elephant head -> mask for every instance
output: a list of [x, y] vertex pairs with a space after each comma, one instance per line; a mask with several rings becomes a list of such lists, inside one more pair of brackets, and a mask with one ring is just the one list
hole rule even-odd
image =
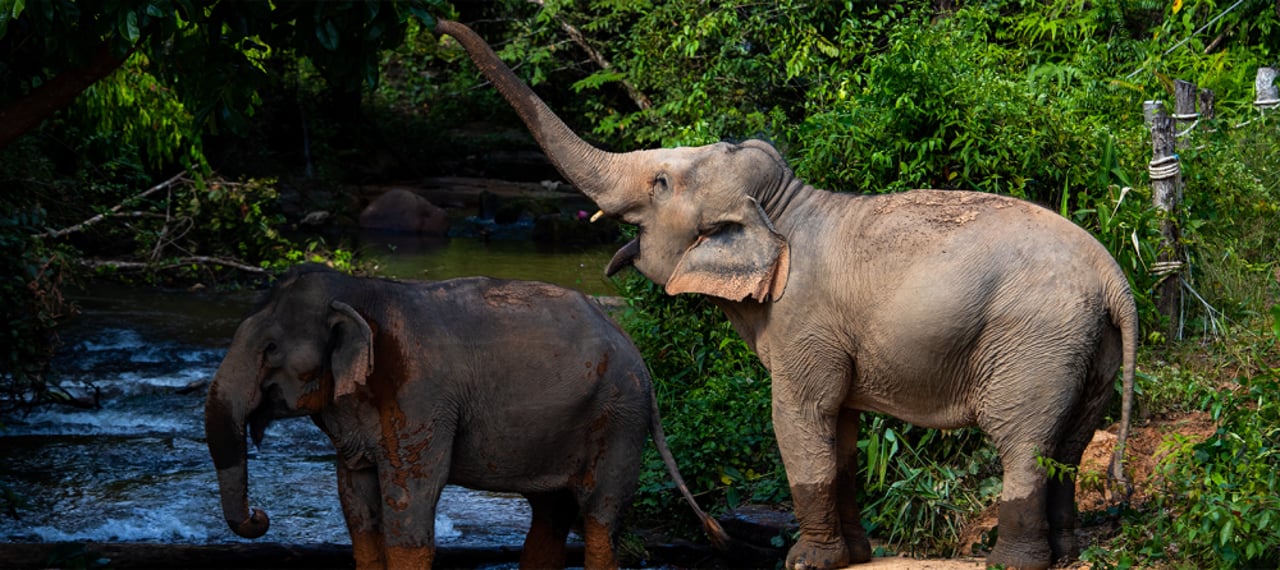
[[736, 301], [751, 298], [764, 302], [782, 296], [789, 272], [789, 247], [786, 240], [773, 226], [766, 211], [796, 180], [780, 155], [770, 144], [753, 140], [739, 144], [721, 143], [698, 147], [612, 153], [596, 148], [581, 139], [524, 84], [473, 31], [460, 23], [439, 20], [435, 31], [455, 37], [479, 68], [512, 105], [556, 168], [605, 212], [639, 228], [637, 237], [617, 252], [605, 273], [611, 275], [629, 264], [670, 293], [701, 293]]
[[256, 444], [260, 443], [265, 429], [272, 419], [318, 413], [329, 401], [354, 392], [373, 370], [372, 331], [366, 320], [350, 305], [333, 299], [322, 274], [291, 274], [274, 288], [268, 301], [239, 325], [228, 353], [217, 370], [207, 397], [205, 423], [207, 442], [216, 468], [224, 516], [233, 531], [244, 538], [257, 538], [266, 532], [270, 522], [263, 510], [249, 509], [247, 491], [246, 423]]

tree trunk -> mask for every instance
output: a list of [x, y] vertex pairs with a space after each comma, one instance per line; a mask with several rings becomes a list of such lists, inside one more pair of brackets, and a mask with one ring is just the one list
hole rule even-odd
[[4, 148], [19, 137], [33, 129], [55, 112], [69, 105], [88, 87], [118, 69], [133, 52], [136, 46], [122, 56], [114, 56], [108, 42], [104, 41], [97, 46], [94, 55], [85, 66], [65, 70], [33, 90], [25, 96], [0, 109], [0, 148]]

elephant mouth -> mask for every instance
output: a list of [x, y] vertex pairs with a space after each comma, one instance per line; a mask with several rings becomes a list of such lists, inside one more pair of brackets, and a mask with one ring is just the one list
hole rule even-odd
[[279, 397], [278, 389], [272, 388], [264, 391], [263, 397], [259, 406], [251, 411], [247, 418], [250, 436], [255, 446], [260, 446], [265, 434], [265, 430], [272, 422], [276, 416], [274, 409], [278, 405]]
[[635, 259], [639, 257], [640, 249], [640, 237], [636, 237], [630, 241], [617, 251], [610, 261], [605, 271], [606, 277], [611, 277], [626, 267], [634, 264]]

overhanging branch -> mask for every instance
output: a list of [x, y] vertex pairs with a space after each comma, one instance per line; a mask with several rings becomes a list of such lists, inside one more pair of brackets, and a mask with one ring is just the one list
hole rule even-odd
[[0, 148], [3, 148], [38, 125], [49, 116], [72, 103], [83, 91], [96, 82], [117, 70], [137, 48], [137, 44], [122, 56], [113, 55], [109, 41], [104, 40], [94, 47], [94, 54], [86, 65], [64, 70], [21, 98], [0, 109]]
[[[579, 46], [598, 67], [605, 71], [612, 71], [613, 67], [610, 61], [602, 54], [588, 43], [582, 32], [559, 16], [555, 16], [556, 21], [560, 24], [561, 29], [566, 33], [575, 44]], [[629, 96], [639, 109], [646, 110], [652, 106], [651, 99], [625, 78], [620, 81]], [[545, 7], [544, 0], [528, 0], [541, 7]]]

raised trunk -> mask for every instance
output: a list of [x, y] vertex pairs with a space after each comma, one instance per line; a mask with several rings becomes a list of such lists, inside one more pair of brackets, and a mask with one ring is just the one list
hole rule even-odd
[[620, 160], [621, 155], [600, 150], [582, 140], [526, 85], [497, 56], [481, 38], [464, 24], [440, 19], [435, 28], [436, 33], [453, 36], [466, 50], [477, 67], [514, 108], [558, 171], [596, 203], [605, 212], [613, 214], [623, 211], [635, 202], [634, 197], [621, 190], [624, 186], [618, 183], [624, 175], [624, 160]]
[[216, 470], [224, 516], [230, 528], [237, 534], [246, 538], [261, 537], [269, 528], [269, 519], [263, 511], [249, 508], [247, 490], [247, 449], [245, 435], [245, 425], [249, 414], [261, 401], [257, 375], [258, 360], [246, 352], [241, 342], [237, 340], [220, 366], [211, 385], [206, 404], [205, 424], [207, 441]]

